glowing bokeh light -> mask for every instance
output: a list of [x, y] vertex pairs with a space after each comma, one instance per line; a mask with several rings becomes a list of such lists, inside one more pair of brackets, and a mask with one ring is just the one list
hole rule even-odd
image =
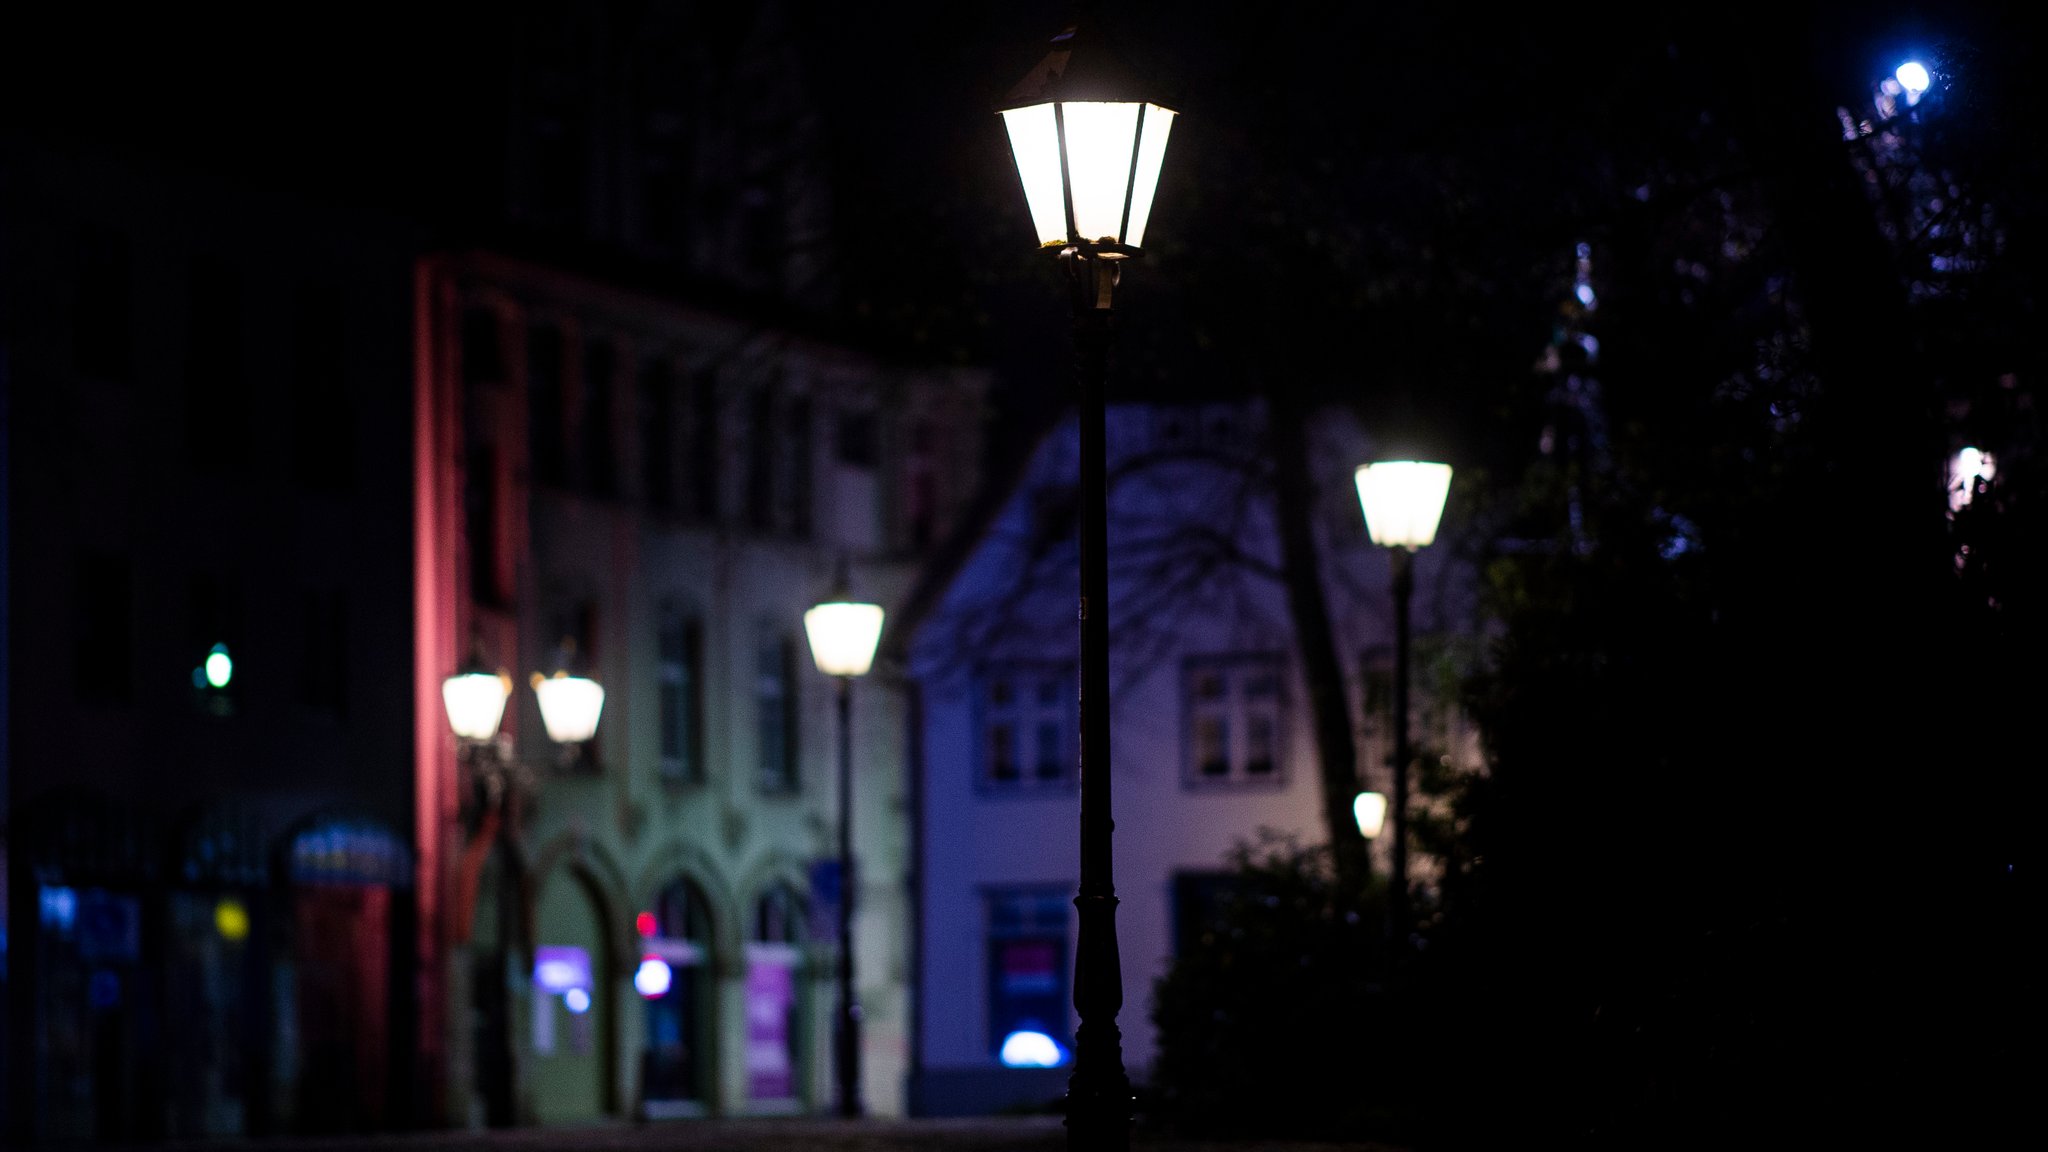
[[232, 898], [224, 898], [217, 903], [214, 912], [214, 920], [217, 931], [224, 940], [231, 942], [240, 942], [248, 936], [250, 925], [248, 913], [240, 902]]
[[580, 988], [569, 988], [564, 994], [564, 1004], [572, 1014], [580, 1015], [585, 1013], [591, 1008], [591, 999], [588, 992]]
[[655, 915], [647, 910], [637, 913], [636, 920], [636, 930], [639, 935], [647, 937], [656, 935], [658, 926]]
[[635, 989], [646, 999], [657, 999], [667, 994], [672, 986], [673, 974], [669, 965], [659, 957], [649, 956], [643, 958], [634, 976]]
[[1065, 1052], [1057, 1042], [1045, 1033], [1029, 1030], [1017, 1030], [1006, 1036], [1000, 1050], [1000, 1060], [1006, 1067], [1056, 1067], [1065, 1062]]
[[205, 674], [208, 684], [217, 689], [226, 687], [233, 675], [233, 662], [224, 644], [215, 644], [206, 658], [204, 665]]
[[1910, 100], [1915, 98], [1931, 86], [1931, 76], [1925, 66], [1916, 61], [1908, 61], [1897, 68], [1895, 75], [1899, 83], [1906, 91]]

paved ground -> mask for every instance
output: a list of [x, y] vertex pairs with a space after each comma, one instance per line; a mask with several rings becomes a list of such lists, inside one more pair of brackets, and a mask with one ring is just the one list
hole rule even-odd
[[[1065, 1130], [1057, 1116], [995, 1118], [843, 1121], [826, 1119], [703, 1120], [565, 1128], [409, 1133], [375, 1137], [343, 1137], [210, 1143], [183, 1141], [129, 1146], [129, 1152], [210, 1152], [214, 1149], [247, 1152], [651, 1152], [1065, 1152]], [[1167, 1138], [1143, 1131], [1133, 1132], [1133, 1152], [1398, 1152], [1385, 1145], [1244, 1141], [1226, 1143]]]

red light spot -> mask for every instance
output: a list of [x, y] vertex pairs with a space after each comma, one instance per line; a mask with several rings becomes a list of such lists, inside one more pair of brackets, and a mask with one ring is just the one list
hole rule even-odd
[[639, 913], [636, 918], [636, 927], [639, 934], [643, 936], [652, 936], [656, 934], [657, 924], [654, 913], [644, 911]]

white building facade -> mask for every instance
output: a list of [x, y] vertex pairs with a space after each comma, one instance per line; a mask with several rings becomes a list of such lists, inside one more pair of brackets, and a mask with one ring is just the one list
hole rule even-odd
[[[1318, 757], [1285, 593], [1257, 406], [1111, 407], [1108, 432], [1113, 854], [1124, 1003], [1118, 1018], [1127, 1072], [1142, 1085], [1156, 1056], [1150, 995], [1228, 876], [1231, 850], [1270, 829], [1311, 844], [1328, 840], [1319, 803]], [[935, 1116], [1057, 1106], [1070, 1077], [1079, 838], [1074, 428], [1071, 419], [1041, 444], [1023, 480], [911, 641], [922, 716], [919, 1059], [913, 1108]], [[1334, 638], [1343, 661], [1363, 788], [1390, 789], [1385, 689], [1392, 664], [1392, 611], [1386, 555], [1366, 542], [1351, 475], [1371, 446], [1346, 420], [1331, 419], [1310, 435], [1318, 490], [1314, 514]], [[1444, 573], [1427, 551], [1417, 559], [1416, 634], [1442, 631], [1452, 605]], [[1462, 722], [1416, 703], [1417, 724], [1449, 724], [1444, 732], [1415, 732], [1469, 757], [1477, 755]]]

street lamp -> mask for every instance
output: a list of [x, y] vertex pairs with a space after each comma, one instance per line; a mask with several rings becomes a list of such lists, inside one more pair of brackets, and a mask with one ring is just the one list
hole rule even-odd
[[835, 1058], [839, 1095], [838, 1107], [841, 1117], [854, 1118], [863, 1113], [859, 1091], [859, 1014], [854, 995], [854, 964], [851, 927], [856, 884], [852, 854], [851, 682], [869, 672], [885, 616], [881, 606], [849, 601], [843, 591], [806, 611], [803, 623], [817, 670], [837, 680], [839, 807], [839, 839], [838, 1006], [835, 1036]]
[[1448, 464], [1404, 460], [1370, 463], [1356, 468], [1355, 481], [1363, 514], [1372, 542], [1389, 549], [1395, 610], [1395, 663], [1392, 706], [1394, 730], [1393, 768], [1394, 776], [1389, 929], [1404, 941], [1408, 932], [1407, 811], [1409, 760], [1408, 733], [1409, 604], [1413, 586], [1412, 561], [1415, 552], [1433, 542], [1447, 496], [1452, 470]]
[[[468, 771], [462, 806], [472, 843], [485, 842], [480, 851], [500, 850], [497, 905], [500, 972], [511, 954], [514, 923], [513, 843], [518, 825], [516, 781], [522, 770], [498, 735], [513, 684], [509, 673], [487, 667], [479, 638], [462, 668], [442, 681], [442, 695], [449, 726], [457, 739], [460, 762]], [[595, 681], [558, 671], [552, 678], [535, 674], [531, 680], [548, 734], [556, 742], [573, 746], [593, 737], [603, 702], [603, 689]], [[511, 1014], [503, 979], [489, 994], [487, 1011], [496, 1023], [494, 1044], [481, 1056], [488, 1123], [501, 1126], [514, 1123]]]
[[1004, 120], [1039, 245], [1057, 254], [1070, 286], [1080, 446], [1080, 868], [1074, 1002], [1079, 1021], [1075, 1038], [1075, 1070], [1069, 1082], [1066, 1120], [1069, 1148], [1127, 1149], [1134, 1099], [1123, 1064], [1116, 1016], [1123, 1003], [1112, 866], [1104, 385], [1112, 330], [1112, 293], [1123, 261], [1140, 255], [1174, 111], [1154, 102], [1132, 99], [1133, 90], [1098, 41], [1084, 41], [1072, 25], [1053, 38], [1049, 54], [1011, 91], [997, 110]]

